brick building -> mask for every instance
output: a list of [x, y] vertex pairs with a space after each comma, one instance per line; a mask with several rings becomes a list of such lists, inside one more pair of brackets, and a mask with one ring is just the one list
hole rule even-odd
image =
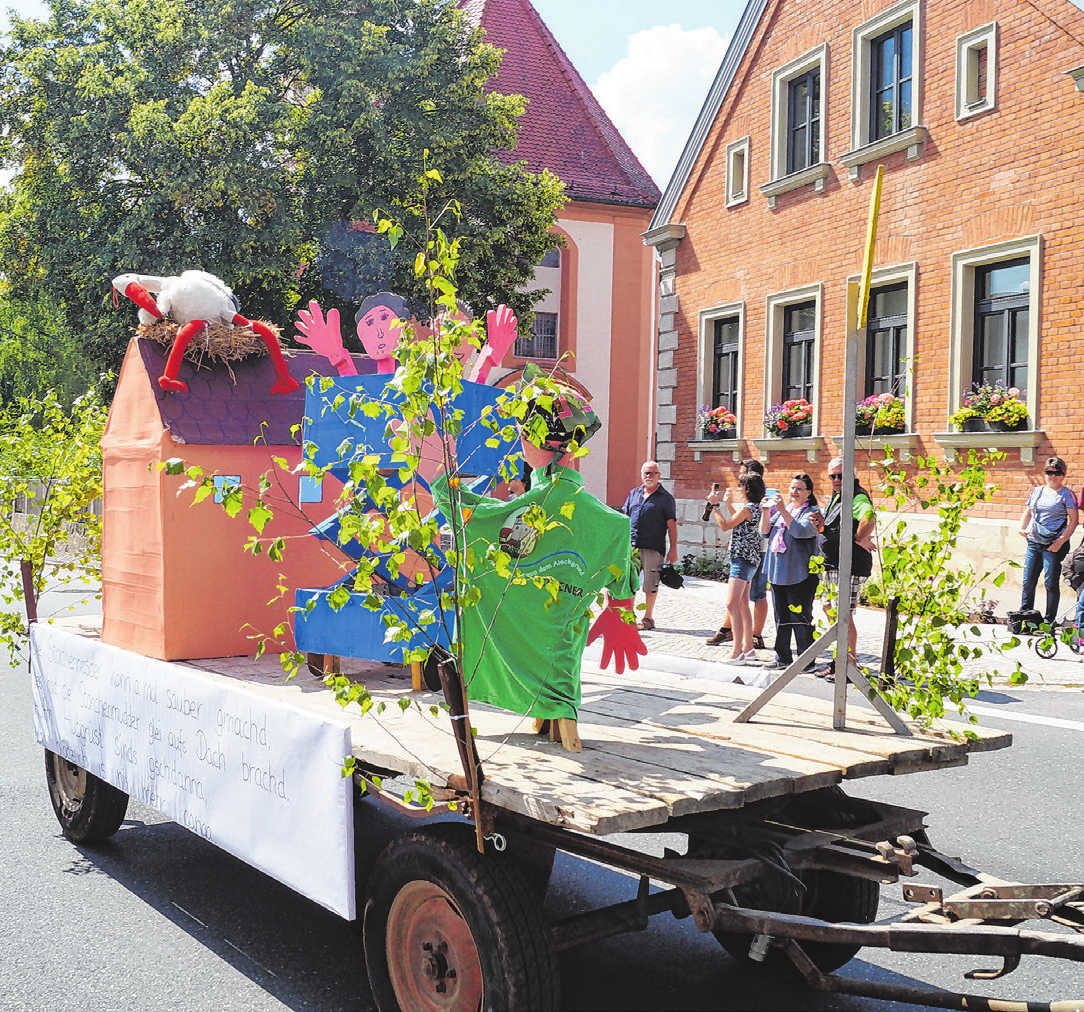
[[[1001, 489], [969, 522], [960, 549], [979, 564], [1023, 556], [1016, 524], [1028, 491], [1043, 480], [1042, 461], [1051, 453], [1066, 457], [1073, 487], [1084, 479], [1076, 385], [1084, 355], [1079, 340], [1084, 197], [1075, 176], [1084, 154], [1084, 11], [1062, 0], [749, 0], [705, 105], [645, 238], [661, 257], [657, 454], [684, 509], [682, 532], [686, 552], [715, 544], [715, 529], [699, 522], [704, 492], [712, 480], [732, 485], [741, 456], [760, 456], [775, 484], [797, 471], [809, 472], [825, 495], [824, 466], [842, 447], [845, 337], [856, 329], [856, 302], [872, 181], [879, 165], [884, 175], [869, 324], [859, 348], [858, 397], [887, 390], [906, 396], [906, 433], [858, 440], [856, 471], [876, 485], [871, 463], [886, 442], [905, 458], [920, 454], [958, 461], [971, 448], [997, 447], [1008, 456], [990, 475]], [[1025, 429], [1011, 432], [957, 432], [948, 421], [973, 381], [994, 379], [1019, 388], [1029, 411]], [[764, 410], [782, 399], [804, 395], [814, 404], [812, 432], [805, 438], [766, 438]], [[735, 440], [702, 440], [696, 423], [699, 405], [726, 403], [738, 416]]]

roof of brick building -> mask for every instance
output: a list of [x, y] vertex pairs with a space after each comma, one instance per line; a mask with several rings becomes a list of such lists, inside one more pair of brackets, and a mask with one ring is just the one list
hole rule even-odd
[[536, 11], [528, 0], [462, 0], [460, 6], [472, 22], [484, 28], [487, 41], [505, 51], [498, 75], [488, 86], [493, 92], [522, 94], [530, 101], [526, 112], [519, 122], [519, 142], [509, 159], [525, 162], [533, 173], [548, 168], [563, 180], [570, 199], [628, 206], [654, 208], [661, 193], [622, 137]]

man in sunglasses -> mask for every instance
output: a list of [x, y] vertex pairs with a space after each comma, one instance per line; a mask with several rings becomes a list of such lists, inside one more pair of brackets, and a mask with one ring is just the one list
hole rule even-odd
[[653, 611], [657, 595], [664, 554], [671, 565], [677, 561], [678, 532], [676, 518], [676, 503], [674, 497], [660, 484], [660, 467], [656, 461], [646, 461], [641, 468], [642, 483], [631, 490], [621, 510], [630, 517], [632, 545], [639, 553], [646, 607], [637, 627], [642, 630], [654, 630]]
[[[839, 589], [839, 553], [842, 524], [841, 510], [842, 502], [843, 459], [837, 456], [828, 463], [828, 477], [831, 487], [831, 495], [825, 512], [822, 532], [824, 540], [825, 585], [835, 586], [838, 592], [837, 607], [846, 607], [849, 618], [848, 646], [851, 662], [857, 664], [856, 642], [857, 636], [854, 614], [862, 587], [872, 572], [873, 535], [876, 525], [875, 513], [870, 495], [855, 478], [852, 505], [851, 535], [853, 539], [851, 576], [848, 601], [848, 588]], [[827, 666], [815, 672], [817, 676], [835, 681], [835, 660]], [[837, 613], [833, 610], [826, 609], [831, 619]]]
[[1069, 538], [1078, 525], [1078, 507], [1073, 493], [1064, 486], [1067, 469], [1064, 459], [1053, 456], [1047, 459], [1045, 466], [1045, 485], [1035, 488], [1030, 495], [1020, 521], [1019, 532], [1026, 540], [1027, 545], [1023, 569], [1020, 611], [1032, 610], [1040, 570], [1044, 571], [1044, 582], [1046, 593], [1046, 609], [1043, 621], [1052, 628], [1057, 624], [1057, 615], [1060, 602], [1060, 564], [1068, 550]]

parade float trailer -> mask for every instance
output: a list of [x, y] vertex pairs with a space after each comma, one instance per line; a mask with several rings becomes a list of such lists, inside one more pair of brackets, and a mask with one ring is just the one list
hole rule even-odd
[[[439, 664], [443, 693], [413, 686], [409, 675], [380, 661], [340, 661], [343, 676], [366, 686], [374, 705], [368, 714], [340, 707], [322, 681], [303, 673], [287, 681], [275, 656], [231, 648], [218, 658], [195, 646], [184, 660], [163, 644], [172, 621], [167, 609], [152, 637], [124, 642], [88, 619], [30, 624], [36, 738], [44, 748], [49, 795], [65, 835], [90, 845], [117, 832], [133, 797], [346, 919], [361, 919], [369, 980], [379, 1009], [551, 1009], [560, 1007], [559, 951], [646, 927], [651, 916], [668, 912], [713, 935], [740, 962], [794, 967], [816, 988], [955, 1008], [1008, 1007], [969, 995], [845, 978], [832, 973], [864, 947], [1001, 957], [1004, 966], [975, 976], [1002, 977], [1027, 953], [1084, 962], [1084, 927], [1084, 885], [1010, 885], [940, 853], [930, 844], [923, 812], [848, 797], [841, 785], [851, 779], [959, 767], [973, 754], [1010, 746], [1010, 734], [961, 724], [895, 730], [874, 710], [853, 706], [841, 730], [831, 703], [783, 692], [749, 714], [757, 693], [749, 687], [643, 669], [616, 675], [584, 662], [578, 728], [584, 751], [574, 754], [532, 732], [530, 718], [465, 700], [453, 665]], [[542, 903], [557, 850], [638, 877], [627, 902], [549, 922]], [[364, 793], [418, 819], [418, 828], [394, 840], [376, 861], [365, 897], [354, 896], [354, 809]], [[881, 886], [913, 878], [921, 866], [961, 887], [953, 896], [934, 886], [903, 885], [914, 910], [892, 923], [875, 923]], [[184, 427], [181, 397], [167, 406], [153, 393], [144, 404], [153, 424], [139, 453], [168, 450]], [[151, 489], [145, 511], [166, 539], [181, 525], [163, 490]], [[686, 846], [656, 858], [630, 844], [637, 833], [680, 834]], [[134, 487], [154, 471], [131, 455], [123, 470], [106, 469], [107, 489], [118, 474]], [[218, 549], [204, 563], [216, 574], [243, 567], [245, 556]], [[406, 799], [415, 777], [429, 782], [435, 805], [427, 811]], [[155, 370], [136, 347], [125, 368], [144, 378]], [[194, 583], [185, 593], [195, 619], [210, 623], [218, 603], [193, 608]], [[148, 608], [170, 599], [145, 575]], [[142, 592], [130, 578], [124, 598], [135, 612]], [[1020, 929], [1033, 918], [1060, 926], [1055, 932]], [[352, 777], [342, 776], [344, 757], [353, 759]], [[106, 554], [119, 549], [116, 533], [106, 541]], [[108, 594], [104, 629], [114, 623]]]

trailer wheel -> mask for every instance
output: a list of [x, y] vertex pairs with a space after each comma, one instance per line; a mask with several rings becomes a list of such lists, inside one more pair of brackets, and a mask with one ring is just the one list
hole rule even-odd
[[[798, 876], [807, 888], [796, 909], [779, 909], [786, 904], [765, 903], [763, 893], [754, 882], [734, 889], [735, 899], [739, 905], [756, 909], [766, 909], [780, 913], [797, 913], [829, 922], [870, 923], [876, 918], [879, 900], [879, 884], [869, 880], [822, 870], [804, 870]], [[861, 945], [801, 941], [802, 947], [815, 965], [824, 973], [832, 972], [853, 959]], [[746, 933], [715, 930], [715, 937], [732, 958], [745, 965], [758, 965], [748, 955], [753, 936]], [[774, 969], [789, 962], [780, 951], [772, 949], [764, 965]]]
[[129, 799], [128, 795], [73, 763], [46, 749], [45, 754], [46, 776], [51, 803], [65, 837], [77, 843], [92, 843], [101, 841], [113, 835], [120, 828], [125, 816]]
[[559, 1006], [560, 988], [557, 958], [538, 900], [513, 863], [476, 852], [473, 830], [463, 824], [439, 823], [408, 834], [391, 842], [374, 864], [363, 912], [363, 942], [366, 964], [374, 999], [380, 1012], [477, 1012], [481, 1010], [553, 1010]]

